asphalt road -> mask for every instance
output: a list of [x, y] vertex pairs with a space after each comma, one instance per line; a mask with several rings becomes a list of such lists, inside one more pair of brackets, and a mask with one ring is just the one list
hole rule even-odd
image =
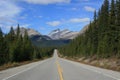
[[53, 57], [46, 60], [41, 61], [37, 62], [36, 62], [22, 66], [14, 68], [8, 69], [9, 70], [0, 71], [0, 80], [120, 80], [120, 73], [115, 71], [103, 69], [87, 65], [71, 61], [65, 59], [59, 58], [57, 54], [57, 50], [55, 50], [54, 53]]

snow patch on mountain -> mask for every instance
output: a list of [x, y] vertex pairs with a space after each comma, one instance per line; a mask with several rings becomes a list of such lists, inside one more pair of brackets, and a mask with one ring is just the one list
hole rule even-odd
[[70, 31], [67, 29], [63, 30], [58, 29], [54, 30], [47, 35], [54, 40], [65, 39], [73, 39], [78, 36], [79, 32]]

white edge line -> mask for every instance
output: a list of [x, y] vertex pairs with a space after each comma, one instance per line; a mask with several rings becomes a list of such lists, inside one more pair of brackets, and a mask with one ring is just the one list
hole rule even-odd
[[28, 68], [19, 72], [15, 74], [10, 76], [3, 79], [1, 80], [6, 80], [10, 78], [20, 74], [33, 68], [39, 65], [40, 64], [45, 63], [43, 62], [48, 61], [46, 60], [44, 61], [43, 61], [40, 63]]
[[[119, 79], [108, 74], [103, 73], [97, 70], [89, 69], [91, 68], [86, 68], [82, 66], [81, 67], [83, 68], [97, 73], [104, 75], [104, 76], [112, 78], [116, 80], [120, 80], [120, 79]], [[69, 60], [63, 59], [64, 60], [65, 60], [69, 62]], [[71, 63], [73, 62], [75, 61], [71, 61]], [[75, 63], [79, 64], [76, 62], [75, 62]], [[80, 64], [82, 64], [81, 62]], [[85, 63], [84, 65], [86, 65]], [[89, 64], [88, 66], [90, 66]]]

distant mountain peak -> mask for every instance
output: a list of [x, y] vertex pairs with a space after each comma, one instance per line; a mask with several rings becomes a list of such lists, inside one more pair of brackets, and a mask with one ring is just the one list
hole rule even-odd
[[74, 39], [77, 35], [78, 37], [79, 32], [69, 31], [71, 30], [66, 29], [62, 30], [58, 29], [56, 29], [52, 31], [47, 35], [54, 40], [65, 39], [65, 40], [70, 39]]
[[[26, 30], [28, 34], [28, 36], [38, 35], [42, 35], [37, 31], [36, 31], [33, 29], [21, 27], [20, 29], [20, 33], [23, 37], [25, 33]], [[17, 29], [15, 29], [15, 34], [17, 31]]]
[[55, 31], [60, 31], [59, 27], [58, 29], [52, 30]]
[[36, 35], [41, 35], [39, 32], [33, 29], [28, 28], [27, 31], [29, 36]]

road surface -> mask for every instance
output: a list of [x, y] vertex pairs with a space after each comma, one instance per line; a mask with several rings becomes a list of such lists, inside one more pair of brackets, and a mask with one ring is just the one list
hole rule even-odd
[[8, 69], [9, 70], [0, 71], [0, 80], [120, 80], [120, 73], [118, 72], [117, 72], [110, 70], [103, 69], [87, 65], [71, 61], [65, 59], [59, 58], [57, 54], [57, 50], [54, 50], [54, 54], [53, 57], [46, 60], [41, 61], [37, 62], [36, 62], [22, 66], [14, 68]]

